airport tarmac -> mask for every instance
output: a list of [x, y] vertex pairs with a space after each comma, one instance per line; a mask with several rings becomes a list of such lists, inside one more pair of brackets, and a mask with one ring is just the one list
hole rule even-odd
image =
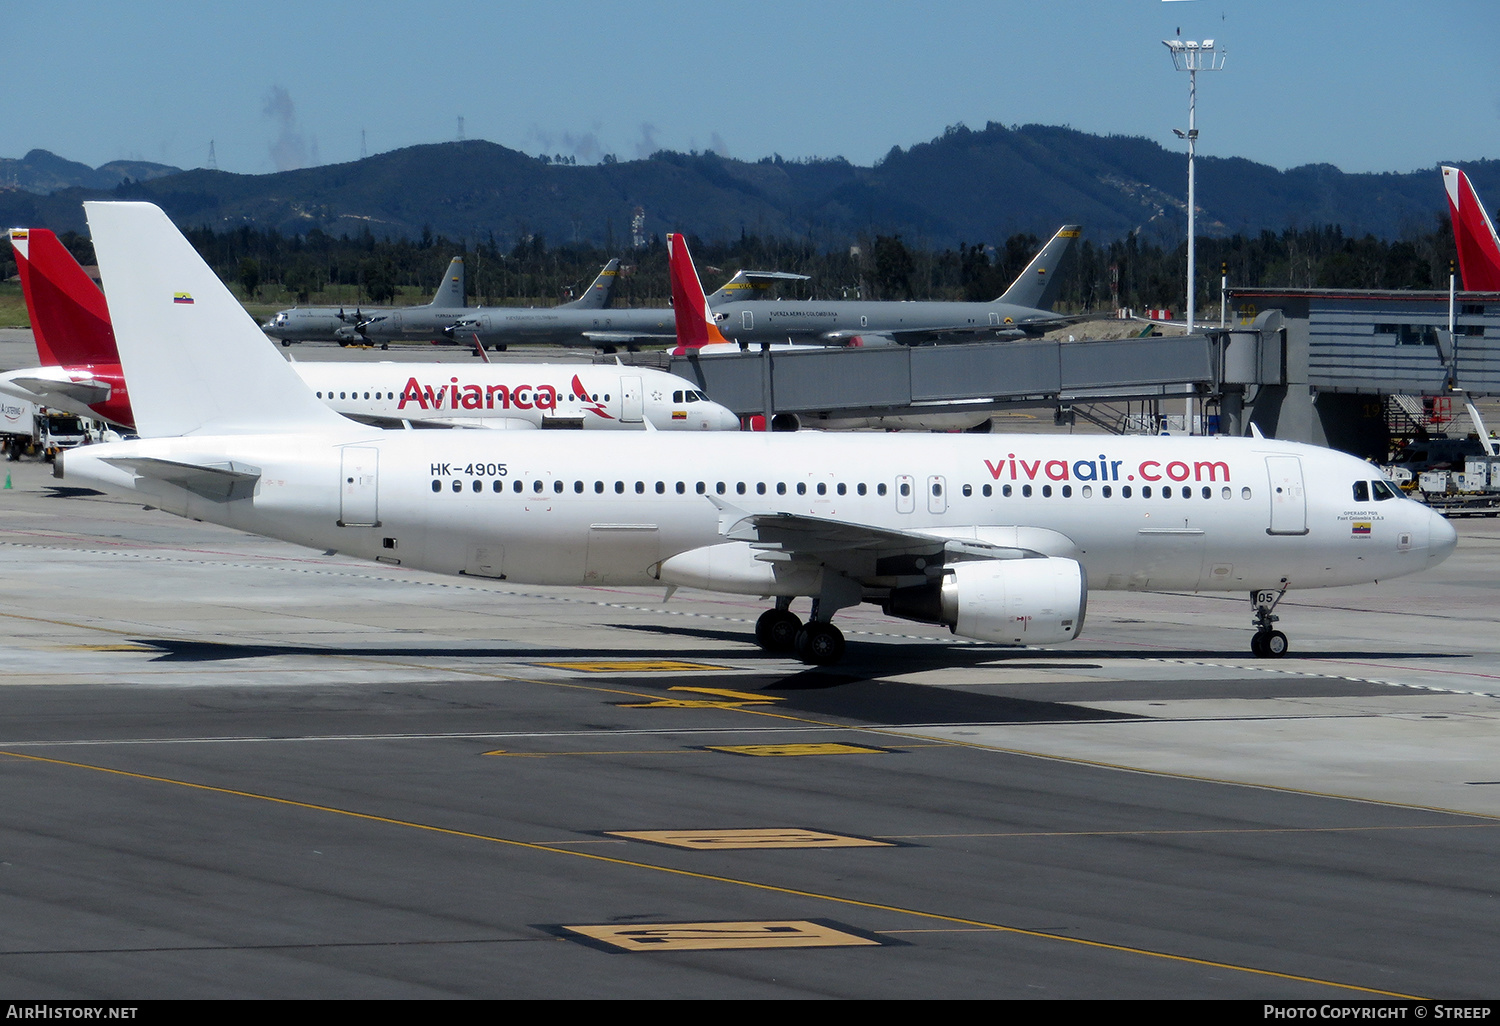
[[296, 548], [57, 485], [43, 463], [8, 463], [0, 504], [0, 757], [8, 813], [0, 822], [0, 992], [14, 998], [359, 997], [1182, 997], [1331, 1000], [1395, 996], [1494, 998], [1500, 922], [1494, 867], [1500, 844], [1499, 520], [1461, 519], [1459, 551], [1435, 571], [1374, 586], [1290, 594], [1278, 611], [1293, 647], [1284, 661], [1252, 659], [1246, 596], [1093, 593], [1082, 639], [1071, 646], [1022, 650], [972, 643], [862, 607], [841, 614], [849, 658], [826, 670], [759, 653], [749, 638], [760, 602], [686, 591], [542, 588], [424, 574]]
[[1291, 595], [1280, 609], [1294, 654], [1275, 663], [1248, 657], [1249, 605], [1242, 597], [1094, 594], [1083, 639], [1073, 646], [1019, 651], [965, 642], [861, 608], [840, 616], [850, 640], [848, 661], [824, 670], [761, 654], [748, 640], [759, 603], [731, 597], [623, 589], [550, 589], [445, 578], [310, 552], [102, 497], [55, 489], [44, 464], [16, 462], [0, 499], [4, 636], [0, 733], [8, 812], [0, 826], [0, 993], [25, 998], [304, 997], [1184, 997], [1340, 999], [1390, 995], [1493, 997], [1498, 915], [1494, 878], [1500, 826], [1500, 641], [1494, 604], [1500, 522], [1462, 520], [1459, 553], [1434, 572], [1377, 586]]

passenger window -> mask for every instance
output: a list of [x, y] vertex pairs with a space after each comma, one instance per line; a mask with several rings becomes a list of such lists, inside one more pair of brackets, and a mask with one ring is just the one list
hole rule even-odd
[[1023, 497], [1032, 497], [1032, 486], [1028, 484], [1022, 486], [1022, 493]]
[[433, 480], [432, 485], [432, 492], [437, 493], [441, 491], [441, 482], [437, 480]]
[[716, 492], [721, 495], [725, 494], [726, 490], [726, 486], [724, 482], [716, 482]]
[[1105, 498], [1112, 498], [1112, 487], [1108, 485], [1102, 486], [1102, 496]]
[[513, 485], [513, 491], [518, 494], [522, 492], [524, 486], [522, 480], [516, 480]]
[[680, 481], [675, 483], [675, 490], [678, 495], [685, 494], [685, 482]]
[[1242, 498], [1248, 500], [1252, 497], [1252, 493], [1250, 487], [1244, 487], [1241, 492]]
[[867, 486], [863, 482], [856, 485], [856, 491], [858, 495], [863, 496], [867, 495]]
[[1143, 486], [1141, 491], [1142, 497], [1148, 499], [1152, 497], [1152, 486]]
[[544, 490], [545, 484], [540, 478], [533, 483], [533, 491], [537, 494], [541, 494]]
[[738, 495], [742, 495], [746, 494], [746, 486], [744, 482], [738, 482], [736, 485], [736, 492]]
[[1042, 488], [1042, 493], [1043, 497], [1052, 497], [1052, 486], [1048, 485], [1044, 485]]
[[665, 494], [665, 482], [658, 481], [655, 485], [655, 490], [657, 494]]
[[776, 486], [776, 491], [778, 495], [786, 495], [786, 484], [783, 482], [778, 482]]
[[574, 490], [576, 494], [583, 494], [585, 486], [583, 481], [579, 480], [574, 483]]
[[705, 482], [700, 481], [696, 483], [696, 492], [701, 495], [706, 493], [706, 487]]
[[475, 493], [478, 493], [482, 491], [482, 482], [479, 480], [472, 480], [471, 490]]
[[962, 493], [964, 497], [972, 497], [973, 491], [972, 486], [966, 483], [962, 488]]
[[1002, 496], [1008, 498], [1013, 496], [1013, 485], [1007, 484], [1002, 487]]
[[635, 484], [635, 492], [638, 494], [644, 494], [645, 490], [645, 484], [641, 481], [637, 481]]
[[1122, 487], [1121, 493], [1123, 498], [1128, 499], [1132, 497], [1132, 487], [1128, 485]]
[[454, 480], [452, 483], [452, 491], [456, 493], [461, 491], [462, 485], [460, 481]]
[[826, 495], [827, 490], [826, 488], [826, 484], [821, 482], [817, 484], [816, 489], [818, 495]]
[[887, 486], [883, 483], [879, 483], [877, 486], [877, 496], [885, 496], [887, 493]]
[[759, 495], [765, 495], [767, 490], [764, 482], [758, 482], [756, 486], [756, 493]]
[[845, 495], [847, 491], [846, 485], [842, 483], [839, 483], [836, 488], [837, 494], [841, 496]]
[[1064, 485], [1061, 489], [1062, 497], [1066, 498], [1071, 497], [1072, 493], [1071, 485]]
[[939, 483], [933, 483], [931, 490], [933, 497], [939, 497], [942, 495], [942, 485]]
[[1221, 495], [1222, 499], [1229, 500], [1232, 496], [1232, 489], [1226, 485], [1222, 490]]
[[[1171, 486], [1162, 486], [1162, 498], [1172, 498], [1172, 491]], [[1149, 498], [1149, 486], [1145, 491]]]
[[503, 490], [503, 483], [499, 478], [492, 480], [492, 492], [497, 493], [501, 493]]
[[594, 490], [596, 494], [602, 494], [604, 491], [604, 482], [600, 481], [596, 481], [594, 485]]
[[617, 481], [614, 486], [615, 494], [623, 494], [625, 490], [624, 481]]
[[799, 482], [796, 487], [797, 495], [806, 495], [806, 484], [803, 482]]
[[900, 496], [905, 497], [911, 495], [911, 488], [909, 483], [904, 482], [899, 485]]

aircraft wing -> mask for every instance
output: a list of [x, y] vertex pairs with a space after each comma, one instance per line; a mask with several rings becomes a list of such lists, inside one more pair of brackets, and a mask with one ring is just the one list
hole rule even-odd
[[931, 578], [944, 565], [960, 561], [1041, 558], [1047, 553], [1017, 545], [1003, 545], [976, 539], [953, 538], [788, 513], [749, 513], [709, 496], [720, 511], [720, 535], [727, 540], [745, 542], [758, 551], [757, 558], [770, 562], [783, 561], [814, 562], [865, 583], [891, 583], [892, 578]]
[[207, 464], [194, 464], [147, 457], [108, 457], [105, 462], [131, 470], [139, 476], [175, 485], [214, 502], [227, 502], [251, 496], [261, 476], [260, 468], [234, 462]]
[[582, 336], [591, 342], [614, 345], [667, 340], [675, 340], [675, 331], [655, 333], [638, 332], [598, 331], [583, 331]]
[[946, 326], [926, 326], [908, 329], [844, 329], [821, 333], [819, 339], [831, 344], [845, 344], [853, 338], [884, 338], [898, 344], [913, 345], [944, 342], [972, 342], [990, 339], [1014, 339], [1036, 335], [1084, 318], [1062, 315], [1043, 319], [1033, 319], [996, 325], [986, 324], [982, 325], [970, 324]]

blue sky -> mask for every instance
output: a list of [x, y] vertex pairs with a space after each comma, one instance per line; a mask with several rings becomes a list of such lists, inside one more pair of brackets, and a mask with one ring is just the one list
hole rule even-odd
[[1171, 128], [1187, 126], [1187, 75], [1173, 70], [1162, 38], [1213, 38], [1230, 50], [1225, 70], [1199, 76], [1200, 153], [1252, 158], [1281, 168], [1329, 162], [1349, 171], [1404, 171], [1500, 155], [1500, 22], [1494, 0], [1000, 0], [915, 3], [763, 0], [753, 6], [672, 1], [524, 3], [267, 0], [254, 4], [166, 0], [143, 4], [0, 1], [9, 68], [0, 111], [0, 156], [18, 157], [37, 147], [94, 165], [125, 156], [187, 167], [204, 165], [213, 139], [219, 168], [248, 174], [356, 159], [363, 129], [369, 153], [455, 138], [460, 116], [466, 135], [535, 153], [632, 158], [659, 149], [715, 149], [737, 158], [835, 156], [868, 165], [893, 146], [927, 141], [952, 123], [1062, 123], [1085, 131], [1145, 136], [1176, 147]]

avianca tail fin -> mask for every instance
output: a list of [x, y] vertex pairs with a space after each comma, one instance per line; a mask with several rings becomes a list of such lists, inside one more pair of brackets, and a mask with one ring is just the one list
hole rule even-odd
[[615, 258], [608, 262], [583, 296], [562, 306], [571, 309], [603, 309], [608, 307], [618, 277], [619, 259]]
[[465, 306], [464, 260], [461, 256], [452, 259], [444, 276], [429, 306], [441, 308], [461, 308]]
[[139, 434], [149, 437], [193, 434], [286, 433], [350, 427], [351, 423], [318, 400], [243, 308], [162, 211], [150, 203], [90, 201], [85, 207], [103, 280], [108, 283], [109, 310]]
[[1061, 288], [1064, 265], [1081, 233], [1081, 225], [1064, 225], [1033, 259], [1008, 289], [996, 302], [1049, 311]]
[[669, 234], [667, 238], [672, 294], [678, 343], [673, 355], [685, 355], [708, 344], [724, 344], [729, 342], [719, 331], [709, 308], [697, 273], [684, 238], [681, 234]]
[[10, 234], [23, 291], [40, 358], [45, 365], [79, 367], [118, 363], [118, 355], [105, 296], [51, 230], [41, 229], [12, 229]]
[[1450, 206], [1463, 289], [1471, 291], [1500, 291], [1500, 237], [1466, 175], [1456, 167], [1442, 166], [1442, 172]]

